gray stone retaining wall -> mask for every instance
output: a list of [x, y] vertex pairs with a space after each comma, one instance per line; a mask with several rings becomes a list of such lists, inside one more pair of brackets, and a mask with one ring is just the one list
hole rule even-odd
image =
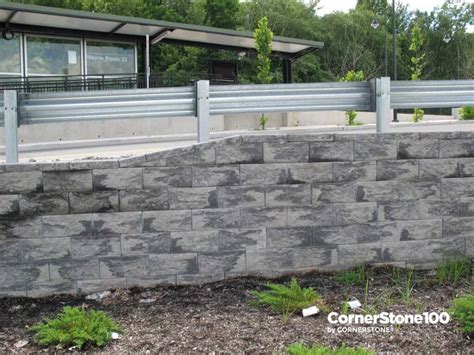
[[39, 296], [60, 293], [87, 293], [108, 288], [197, 283], [250, 274], [278, 275], [282, 273], [316, 269], [323, 270], [344, 268], [362, 262], [425, 266], [450, 254], [474, 254], [474, 132], [449, 133], [377, 134], [338, 134], [252, 135], [225, 139], [204, 144], [120, 160], [77, 161], [46, 164], [35, 163], [0, 166], [0, 296]]

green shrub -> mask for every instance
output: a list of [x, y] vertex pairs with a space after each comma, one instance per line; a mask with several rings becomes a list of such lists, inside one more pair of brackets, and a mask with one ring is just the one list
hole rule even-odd
[[463, 257], [455, 257], [453, 258], [446, 259], [439, 263], [436, 269], [436, 273], [437, 277], [439, 283], [444, 283], [449, 282], [454, 284], [458, 284], [460, 280], [470, 275], [471, 268], [470, 263], [468, 259]]
[[83, 308], [65, 306], [60, 314], [55, 319], [47, 319], [34, 325], [32, 329], [36, 332], [35, 338], [38, 343], [42, 345], [55, 345], [60, 344], [64, 346], [76, 346], [80, 349], [93, 345], [100, 347], [108, 343], [111, 339], [111, 332], [121, 332], [120, 327], [104, 312], [92, 310], [88, 312]]
[[453, 307], [449, 309], [450, 313], [457, 322], [461, 325], [463, 332], [470, 335], [474, 334], [474, 294], [472, 291], [469, 295], [455, 299], [453, 302]]
[[365, 264], [360, 264], [355, 267], [355, 269], [341, 271], [336, 277], [337, 281], [345, 285], [364, 285], [367, 277], [366, 274], [366, 268]]
[[269, 118], [269, 117], [264, 115], [263, 113], [260, 117], [259, 122], [260, 126], [262, 130], [265, 130], [267, 122], [268, 122]]
[[371, 355], [375, 354], [375, 352], [362, 348], [351, 348], [344, 345], [338, 348], [334, 349], [325, 346], [315, 345], [308, 347], [303, 344], [296, 343], [291, 345], [286, 348], [286, 352], [290, 355]]
[[466, 120], [474, 120], [474, 106], [465, 106], [460, 109], [459, 112], [461, 119]]
[[273, 312], [284, 315], [283, 316], [285, 320], [292, 314], [305, 308], [315, 305], [323, 312], [327, 312], [327, 308], [319, 294], [312, 288], [301, 288], [296, 279], [292, 278], [289, 286], [278, 284], [269, 283], [265, 286], [270, 290], [262, 291], [252, 291], [251, 295], [258, 298], [251, 303], [257, 306], [269, 306]]

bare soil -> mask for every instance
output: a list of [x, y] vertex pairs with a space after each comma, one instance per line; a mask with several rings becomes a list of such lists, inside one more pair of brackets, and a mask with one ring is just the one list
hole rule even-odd
[[[379, 353], [452, 353], [465, 354], [474, 353], [474, 341], [461, 333], [456, 323], [452, 319], [447, 325], [398, 325], [389, 333], [330, 333], [327, 328], [338, 329], [329, 323], [325, 314], [304, 318], [299, 314], [292, 315], [287, 322], [267, 309], [257, 308], [249, 305], [251, 290], [263, 289], [267, 280], [259, 278], [240, 278], [199, 286], [179, 286], [113, 291], [110, 296], [100, 301], [87, 300], [83, 297], [58, 296], [39, 299], [13, 298], [0, 299], [0, 353], [15, 352], [19, 353], [46, 352], [64, 353], [76, 350], [58, 347], [47, 348], [36, 345], [30, 326], [46, 317], [54, 316], [66, 305], [93, 307], [108, 312], [125, 330], [119, 340], [114, 340], [99, 351], [111, 354], [135, 352], [146, 353], [250, 353], [281, 353], [287, 345], [297, 342], [335, 346], [343, 345], [369, 348]], [[402, 302], [397, 284], [393, 281], [391, 268], [370, 269], [368, 300], [372, 313], [386, 311], [401, 314], [443, 311], [450, 307], [453, 297], [469, 292], [470, 286], [469, 280], [464, 280], [456, 287], [448, 285], [436, 285], [433, 276], [425, 272], [417, 272], [413, 296], [408, 304]], [[314, 287], [323, 297], [332, 310], [340, 312], [342, 302], [354, 297], [365, 303], [365, 286], [342, 286], [332, 274], [308, 273], [297, 277], [304, 287]], [[290, 277], [282, 277], [276, 282], [286, 282]], [[18, 341], [29, 341], [25, 346]]]

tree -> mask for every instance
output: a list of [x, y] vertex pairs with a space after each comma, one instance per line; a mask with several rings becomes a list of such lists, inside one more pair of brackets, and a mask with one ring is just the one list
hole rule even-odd
[[357, 2], [356, 9], [361, 9], [361, 8], [372, 11], [373, 13], [378, 14], [386, 14], [388, 11], [390, 7], [387, 0], [358, 0]]
[[[424, 36], [419, 26], [416, 22], [412, 29], [412, 34], [411, 43], [409, 49], [413, 55], [411, 58], [412, 68], [411, 80], [421, 80], [422, 71], [424, 66], [425, 53], [422, 52], [424, 43]], [[424, 115], [424, 111], [419, 108], [414, 108], [413, 120], [415, 123], [421, 121]]]
[[206, 20], [206, 24], [215, 27], [235, 29], [237, 24], [238, 19], [239, 5], [239, 0], [205, 0]]

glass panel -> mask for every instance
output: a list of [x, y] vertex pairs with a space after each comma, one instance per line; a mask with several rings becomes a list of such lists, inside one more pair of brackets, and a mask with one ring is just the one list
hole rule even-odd
[[27, 55], [28, 75], [43, 74], [76, 75], [81, 73], [80, 56], [80, 41], [76, 40], [35, 37], [27, 37]]
[[20, 63], [20, 40], [19, 36], [15, 36], [12, 40], [5, 40], [0, 35], [0, 72], [5, 73], [10, 73], [20, 75], [21, 70]]
[[133, 44], [112, 43], [102, 42], [97, 42], [87, 41], [87, 71], [88, 75], [101, 74], [125, 74], [135, 73], [135, 48]]

